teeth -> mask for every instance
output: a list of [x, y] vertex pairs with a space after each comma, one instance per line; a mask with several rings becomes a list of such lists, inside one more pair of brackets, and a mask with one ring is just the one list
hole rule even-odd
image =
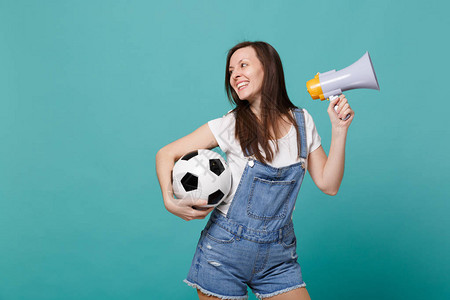
[[237, 87], [239, 89], [244, 86], [247, 86], [249, 82], [242, 82], [238, 84]]

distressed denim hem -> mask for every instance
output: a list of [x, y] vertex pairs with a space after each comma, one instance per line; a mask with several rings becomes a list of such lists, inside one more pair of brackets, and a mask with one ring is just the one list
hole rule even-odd
[[270, 297], [283, 293], [299, 288], [304, 287], [306, 287], [306, 283], [303, 282], [302, 284], [298, 285], [292, 287], [277, 291], [267, 294], [261, 294], [254, 292], [255, 296], [259, 299], [267, 298]]
[[209, 291], [201, 287], [197, 284], [192, 283], [190, 282], [186, 279], [184, 279], [183, 282], [194, 288], [198, 289], [204, 294], [209, 296], [213, 296], [217, 297], [221, 299], [240, 300], [247, 300], [248, 298], [248, 294], [247, 294], [243, 296], [226, 296], [217, 294]]

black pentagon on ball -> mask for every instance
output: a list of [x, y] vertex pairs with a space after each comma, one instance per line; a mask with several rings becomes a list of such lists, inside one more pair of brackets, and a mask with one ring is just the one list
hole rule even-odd
[[209, 160], [210, 170], [218, 176], [225, 170], [225, 168], [222, 163], [220, 159], [211, 159]]
[[220, 200], [224, 197], [224, 193], [220, 190], [217, 190], [217, 191], [213, 193], [208, 196], [208, 204], [210, 205], [214, 205], [220, 202]]
[[184, 155], [181, 159], [182, 160], [186, 160], [186, 161], [198, 155], [198, 150], [196, 150], [191, 152], [190, 152]]
[[198, 187], [198, 177], [188, 172], [183, 176], [183, 177], [181, 180], [182, 185], [186, 192], [193, 191], [191, 190], [196, 190]]

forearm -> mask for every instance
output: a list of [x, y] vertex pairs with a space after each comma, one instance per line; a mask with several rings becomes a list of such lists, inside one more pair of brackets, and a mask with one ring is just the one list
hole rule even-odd
[[324, 191], [334, 196], [338, 191], [343, 178], [345, 162], [345, 148], [347, 133], [347, 129], [339, 128], [332, 128], [332, 136], [330, 148], [328, 157], [324, 167], [323, 176], [324, 187]]
[[173, 194], [172, 181], [172, 172], [175, 162], [174, 158], [166, 152], [160, 150], [156, 156], [156, 170], [164, 202], [166, 209], [169, 199], [171, 199]]

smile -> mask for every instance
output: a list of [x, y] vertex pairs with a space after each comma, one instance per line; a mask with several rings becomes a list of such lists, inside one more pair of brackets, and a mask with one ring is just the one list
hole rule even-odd
[[240, 90], [244, 89], [249, 83], [248, 81], [244, 81], [246, 82], [242, 82], [237, 85], [237, 89]]

